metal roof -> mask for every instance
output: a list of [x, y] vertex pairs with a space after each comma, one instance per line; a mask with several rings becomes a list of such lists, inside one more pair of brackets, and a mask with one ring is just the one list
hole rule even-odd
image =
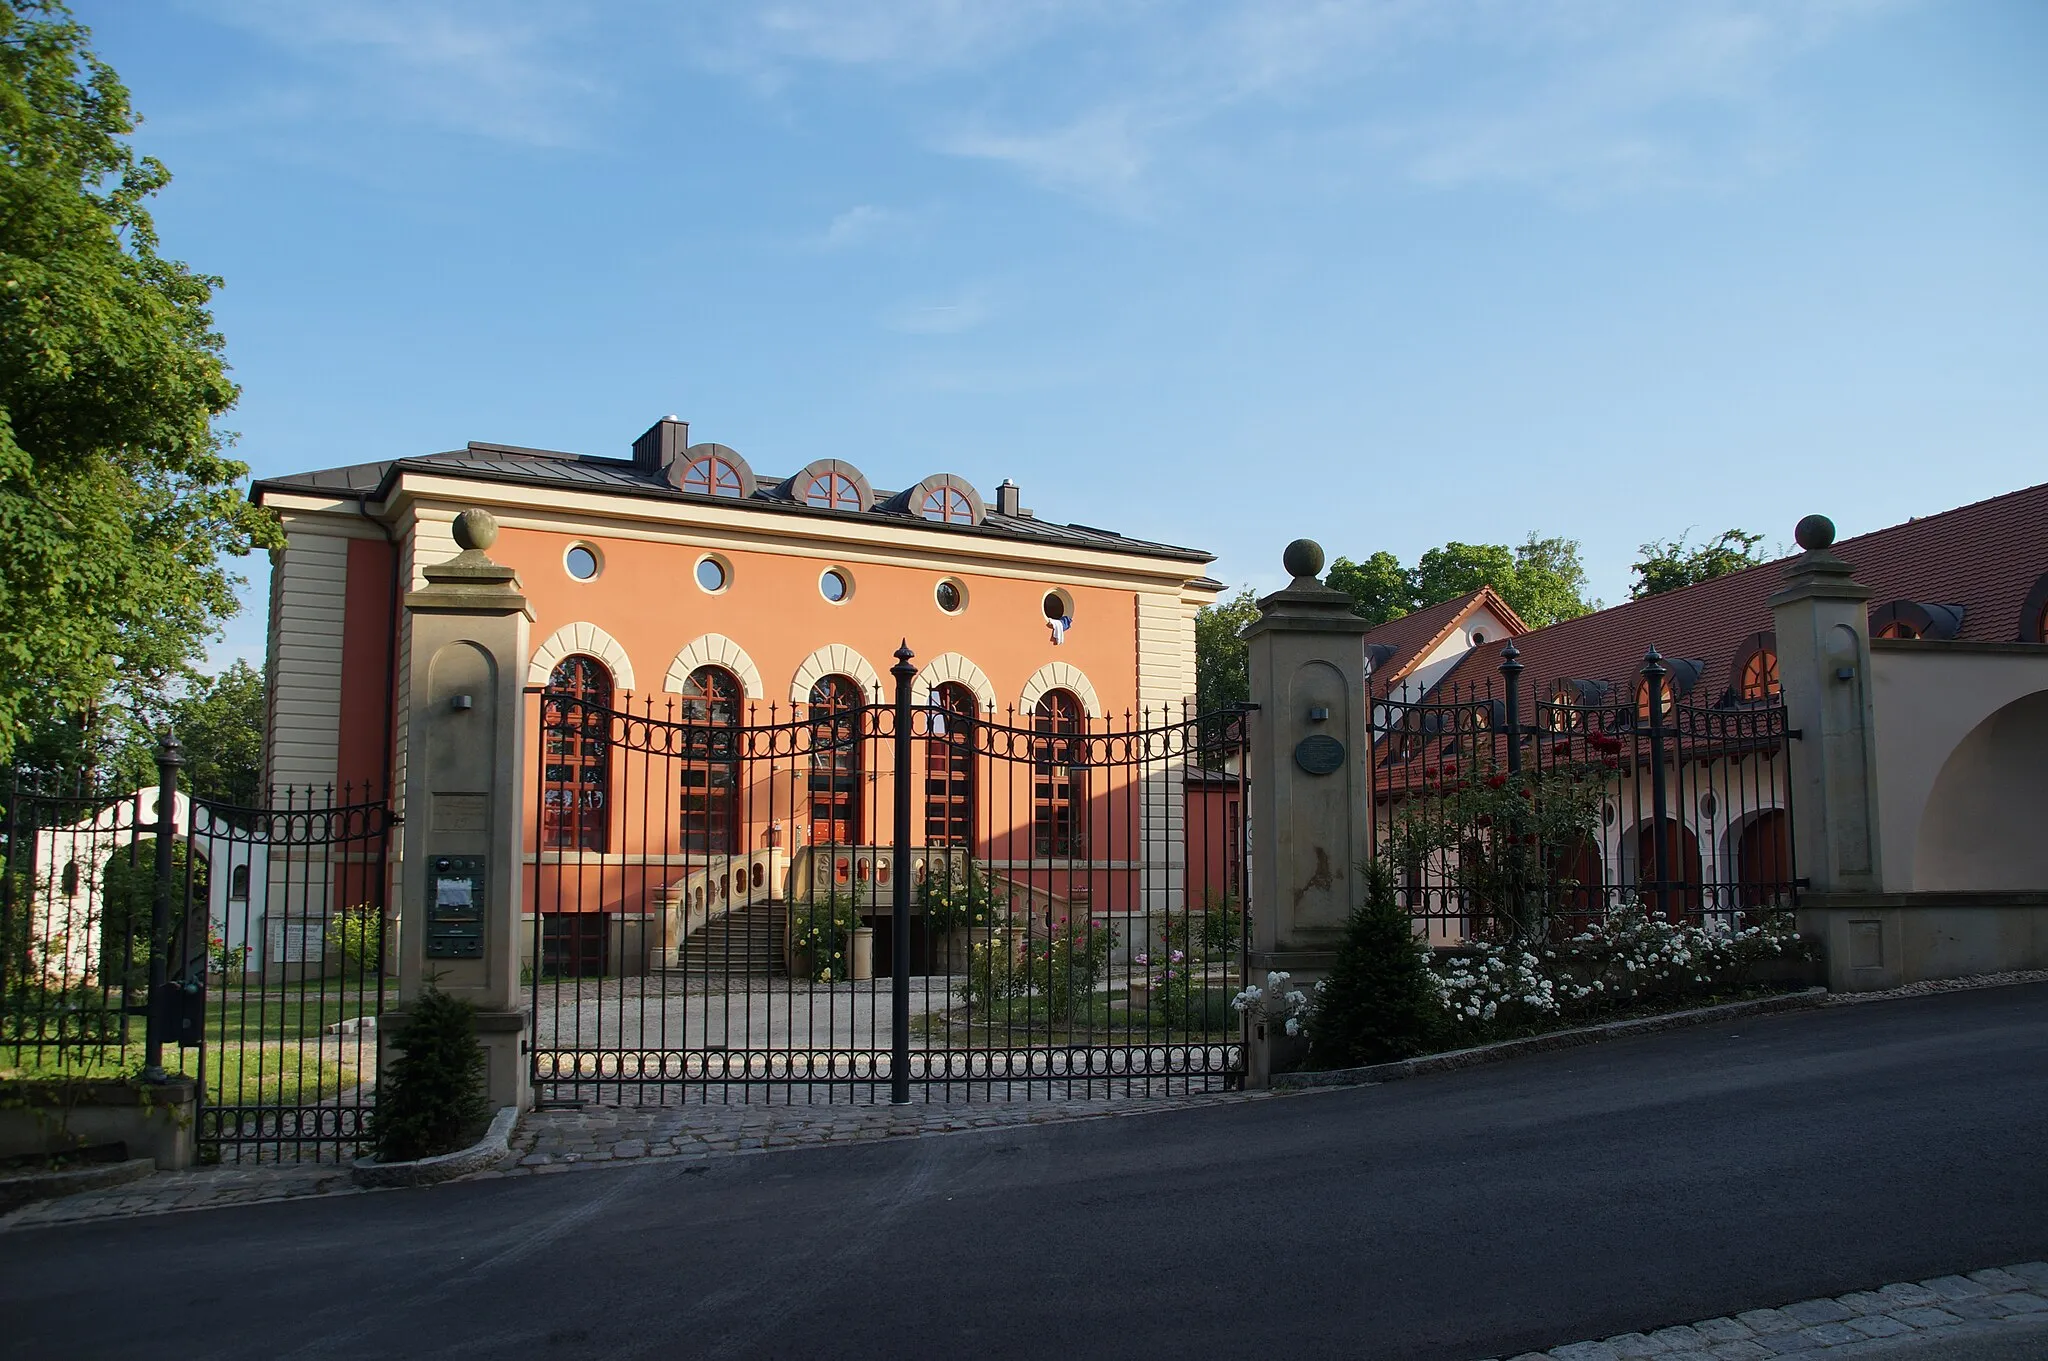
[[[663, 474], [630, 460], [473, 442], [465, 449], [326, 469], [257, 480], [251, 491], [259, 503], [267, 492], [306, 492], [355, 496], [360, 500], [384, 499], [398, 475], [406, 471], [567, 490], [611, 492], [634, 497], [697, 502], [716, 499], [683, 492], [670, 485]], [[894, 493], [876, 491], [874, 509], [854, 512], [814, 508], [777, 493], [784, 478], [758, 475], [759, 490], [744, 502], [751, 508], [844, 520], [874, 517], [916, 523], [936, 531], [980, 535], [1204, 563], [1214, 561], [1214, 554], [1077, 524], [1061, 524], [1028, 516], [1009, 516], [989, 508], [981, 525], [950, 525], [927, 521], [905, 511], [881, 509]]]

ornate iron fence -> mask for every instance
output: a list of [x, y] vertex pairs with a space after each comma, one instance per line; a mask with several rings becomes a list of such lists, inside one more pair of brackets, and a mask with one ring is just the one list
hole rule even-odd
[[177, 748], [168, 744], [160, 756], [158, 786], [116, 796], [53, 796], [10, 781], [0, 818], [0, 1070], [13, 1077], [84, 1078], [187, 1076], [196, 1082], [199, 1156], [206, 1161], [344, 1157], [356, 1151], [373, 1100], [377, 1053], [376, 1020], [387, 999], [386, 855], [391, 821], [386, 803], [351, 790], [277, 790], [271, 807], [243, 807], [179, 793]]
[[1498, 675], [1447, 678], [1418, 694], [1401, 678], [1372, 685], [1375, 845], [1392, 865], [1405, 900], [1436, 945], [1531, 931], [1567, 935], [1626, 904], [1663, 918], [1746, 926], [1768, 911], [1791, 907], [1796, 891], [1786, 741], [1795, 738], [1776, 693], [1695, 697], [1690, 663], [1669, 663], [1651, 650], [1639, 675], [1621, 683], [1572, 677], [1526, 690], [1516, 649], [1508, 646]]
[[1246, 940], [1242, 715], [1098, 715], [1072, 690], [1049, 690], [1028, 713], [997, 713], [962, 684], [917, 689], [907, 647], [893, 670], [894, 702], [848, 677], [821, 677], [808, 705], [743, 707], [735, 680], [705, 667], [681, 700], [627, 704], [564, 689], [539, 692], [538, 773], [526, 883], [533, 915], [527, 970], [536, 1030], [532, 1073], [539, 1101], [934, 1101], [1173, 1093], [1238, 1085], [1244, 1070], [1239, 1021], [1229, 1000], [1242, 985]]

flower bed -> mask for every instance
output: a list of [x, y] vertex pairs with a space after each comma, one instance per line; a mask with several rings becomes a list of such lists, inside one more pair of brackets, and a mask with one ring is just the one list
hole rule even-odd
[[[1416, 942], [1439, 1008], [1427, 1039], [1415, 1052], [1440, 1052], [1602, 1020], [1655, 1014], [1782, 990], [1758, 974], [1776, 961], [1808, 959], [1811, 948], [1797, 936], [1788, 913], [1742, 929], [1717, 922], [1671, 922], [1647, 916], [1635, 903], [1624, 903], [1600, 922], [1556, 943], [1503, 939], [1440, 952]], [[1240, 1013], [1283, 1024], [1287, 1035], [1309, 1041], [1308, 1067], [1342, 1065], [1320, 1062], [1314, 1046], [1319, 1012], [1328, 1000], [1322, 986], [1303, 992], [1286, 974], [1275, 972], [1264, 986], [1248, 987], [1232, 1001]]]

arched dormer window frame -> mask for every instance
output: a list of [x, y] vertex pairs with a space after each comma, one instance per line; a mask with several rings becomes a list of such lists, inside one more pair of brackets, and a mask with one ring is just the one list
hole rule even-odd
[[1872, 638], [1942, 641], [1954, 639], [1959, 633], [1964, 617], [1964, 607], [1957, 604], [1945, 604], [1899, 599], [1874, 608], [1869, 617], [1870, 634]]
[[1730, 667], [1730, 688], [1740, 703], [1765, 703], [1777, 700], [1781, 693], [1778, 658], [1774, 631], [1763, 629], [1746, 637], [1735, 653]]
[[749, 464], [738, 452], [723, 444], [703, 443], [688, 447], [677, 461], [681, 466], [674, 485], [687, 494], [727, 499], [748, 499], [756, 494], [758, 481]]
[[981, 525], [985, 520], [986, 506], [975, 487], [965, 478], [948, 472], [927, 477], [906, 491], [890, 498], [887, 508], [930, 523], [953, 525]]
[[2020, 641], [2038, 644], [2048, 644], [2048, 573], [2043, 573], [2036, 581], [2022, 605], [2018, 636]]
[[814, 508], [850, 512], [866, 511], [874, 505], [873, 489], [860, 470], [844, 460], [822, 459], [812, 462], [782, 484], [781, 494], [793, 502]]

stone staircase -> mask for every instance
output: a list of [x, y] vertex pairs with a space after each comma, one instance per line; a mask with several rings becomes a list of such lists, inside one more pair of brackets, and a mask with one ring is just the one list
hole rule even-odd
[[664, 961], [662, 972], [680, 972], [693, 977], [769, 977], [785, 975], [784, 963], [787, 928], [787, 906], [780, 902], [765, 902], [744, 906], [716, 918], [689, 935], [675, 958]]

